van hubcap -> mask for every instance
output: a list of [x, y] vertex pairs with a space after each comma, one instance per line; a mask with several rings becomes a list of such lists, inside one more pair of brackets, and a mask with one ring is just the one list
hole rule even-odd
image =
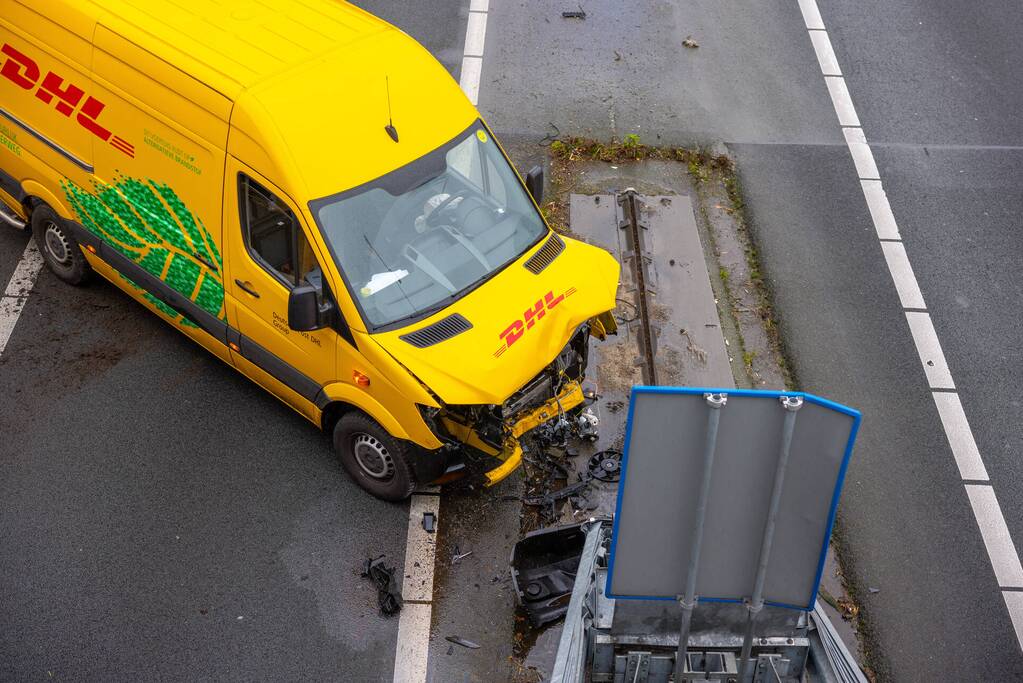
[[47, 250], [54, 259], [62, 265], [68, 265], [71, 261], [71, 249], [66, 237], [58, 226], [54, 222], [50, 221], [46, 224], [44, 235], [44, 242]]
[[361, 470], [368, 476], [374, 479], [381, 480], [389, 479], [394, 473], [394, 461], [391, 455], [383, 444], [371, 435], [364, 433], [359, 433], [355, 436], [353, 447], [355, 458]]

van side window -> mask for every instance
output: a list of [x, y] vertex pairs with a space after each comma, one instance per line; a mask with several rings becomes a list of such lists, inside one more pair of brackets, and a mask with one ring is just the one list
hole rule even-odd
[[247, 176], [239, 174], [242, 231], [248, 250], [256, 261], [289, 287], [296, 286], [307, 273], [299, 272], [302, 268], [309, 270], [308, 260], [311, 256], [311, 251], [297, 219], [285, 202]]

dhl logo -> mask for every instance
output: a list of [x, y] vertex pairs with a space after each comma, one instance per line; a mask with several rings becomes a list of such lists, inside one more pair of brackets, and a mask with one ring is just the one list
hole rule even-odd
[[532, 306], [525, 311], [522, 318], [511, 323], [499, 336], [504, 342], [493, 354], [495, 358], [499, 358], [502, 354], [522, 337], [526, 332], [530, 330], [545, 316], [547, 311], [553, 309], [565, 299], [576, 292], [576, 288], [572, 287], [555, 298], [553, 291], [549, 291]]
[[40, 84], [41, 70], [36, 62], [10, 45], [5, 43], [0, 50], [6, 58], [0, 70], [1, 75], [25, 90], [35, 90], [35, 97], [48, 105], [56, 101], [55, 107], [58, 112], [69, 118], [78, 111], [75, 119], [79, 124], [94, 135], [133, 159], [135, 155], [135, 147], [99, 124], [97, 119], [105, 107], [104, 103], [92, 96], [87, 96], [83, 89], [71, 83], [52, 71], [48, 71], [42, 78]]

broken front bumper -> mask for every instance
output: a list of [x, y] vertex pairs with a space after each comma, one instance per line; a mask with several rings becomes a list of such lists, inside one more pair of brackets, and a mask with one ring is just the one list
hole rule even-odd
[[524, 434], [582, 404], [585, 398], [581, 385], [578, 381], [571, 381], [558, 395], [542, 405], [522, 415], [512, 426], [511, 434], [505, 443], [505, 447], [497, 457], [504, 460], [501, 465], [485, 473], [487, 487], [491, 486], [501, 481], [508, 476], [521, 464], [522, 449], [518, 439]]
[[481, 439], [473, 428], [442, 417], [443, 426], [450, 436], [482, 453], [491, 466], [482, 472], [482, 484], [489, 487], [505, 479], [520, 466], [522, 458], [522, 448], [520, 442], [520, 437], [539, 426], [566, 413], [584, 402], [585, 398], [580, 382], [572, 380], [566, 383], [557, 395], [535, 408], [519, 414], [508, 427], [503, 443], [503, 447], [499, 449]]

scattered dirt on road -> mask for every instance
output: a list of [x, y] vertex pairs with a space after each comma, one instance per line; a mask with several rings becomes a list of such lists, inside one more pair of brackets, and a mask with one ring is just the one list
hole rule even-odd
[[622, 339], [611, 342], [605, 342], [601, 348], [601, 357], [597, 365], [598, 378], [602, 391], [620, 393], [628, 395], [633, 385], [642, 384], [641, 373], [641, 368], [638, 364], [635, 352], [635, 344], [626, 339]]

